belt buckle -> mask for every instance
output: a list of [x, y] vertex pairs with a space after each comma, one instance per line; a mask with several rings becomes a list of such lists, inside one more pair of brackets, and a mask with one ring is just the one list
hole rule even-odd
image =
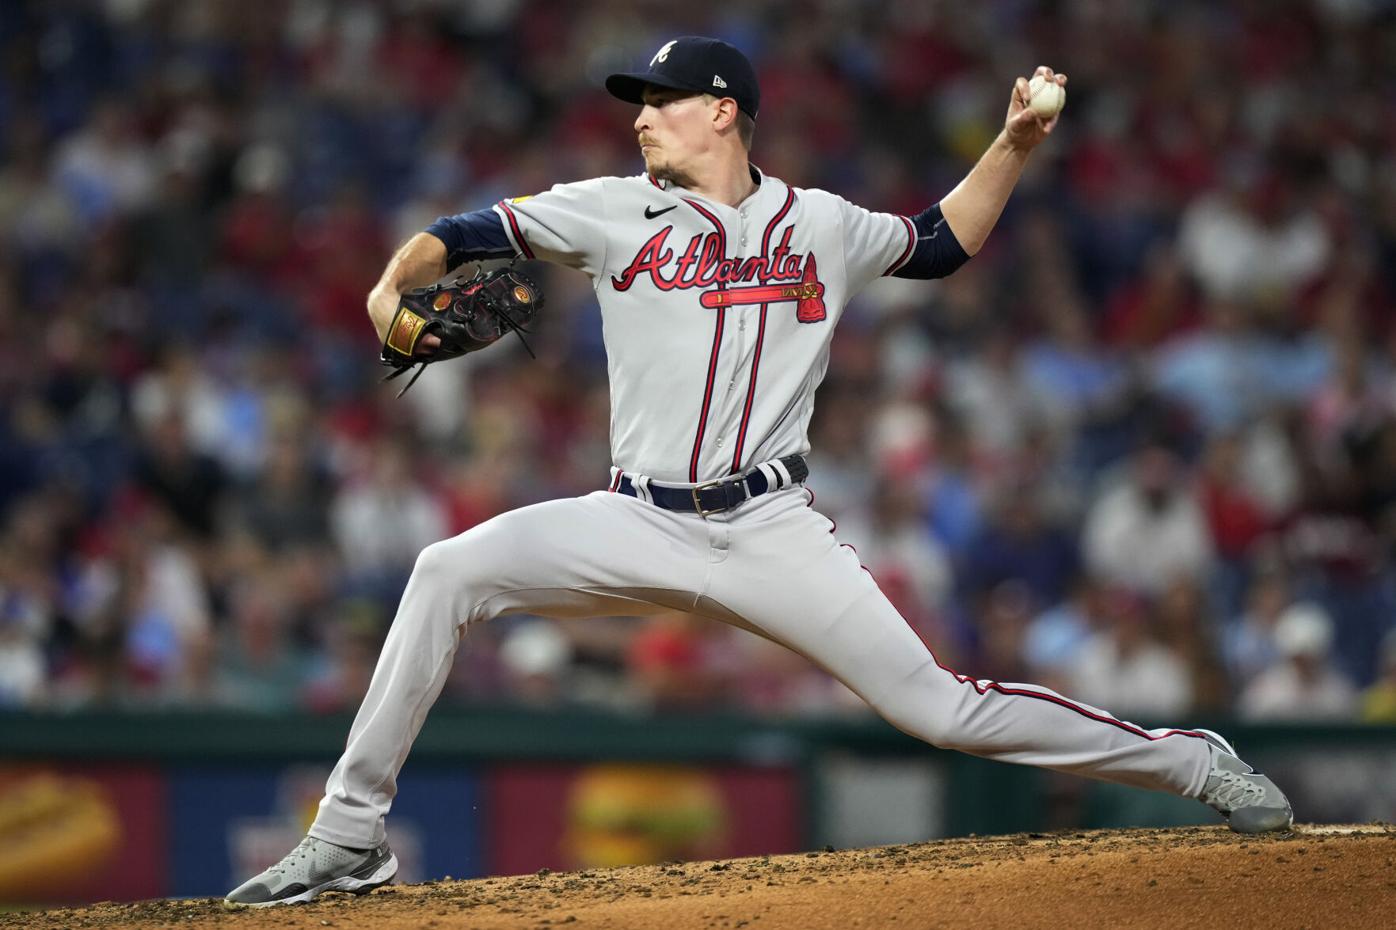
[[719, 479], [696, 486], [690, 490], [695, 510], [700, 517], [705, 518], [709, 515], [727, 510], [729, 507], [725, 505], [710, 509], [704, 509], [700, 500], [700, 493], [705, 490], [721, 486], [726, 483], [724, 479]]

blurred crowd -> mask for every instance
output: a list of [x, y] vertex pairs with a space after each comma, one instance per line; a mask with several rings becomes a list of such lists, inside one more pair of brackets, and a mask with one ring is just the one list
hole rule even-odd
[[[301, 0], [9, 0], [0, 30], [0, 708], [215, 707], [336, 712], [356, 708], [417, 551], [511, 507], [600, 488], [608, 478], [608, 401], [598, 316], [588, 282], [577, 273], [536, 267], [550, 299], [534, 362], [511, 344], [430, 371], [401, 401], [383, 384], [363, 300], [395, 244], [435, 219], [573, 179], [641, 171], [628, 107], [605, 95], [599, 80], [681, 33], [719, 34], [750, 52], [764, 91], [752, 160], [795, 186], [827, 188], [869, 208], [914, 214], [952, 188], [1000, 128], [1012, 79], [1044, 62], [1070, 75], [1068, 104], [983, 253], [943, 283], [881, 281], [852, 303], [837, 335], [811, 432], [815, 502], [945, 663], [977, 677], [1041, 683], [1133, 719], [1396, 720], [1396, 19], [1388, 2], [913, 2], [753, 0], [693, 9], [645, 0], [462, 3]], [[856, 712], [856, 699], [802, 659], [720, 623], [676, 615], [561, 622], [512, 616], [469, 631], [443, 700], [790, 713]]]

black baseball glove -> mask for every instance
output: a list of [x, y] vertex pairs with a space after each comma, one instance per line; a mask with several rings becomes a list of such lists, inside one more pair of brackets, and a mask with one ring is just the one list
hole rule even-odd
[[[429, 364], [454, 358], [490, 346], [510, 330], [518, 334], [529, 354], [533, 354], [523, 335], [544, 305], [543, 294], [530, 278], [511, 268], [499, 268], [487, 274], [480, 271], [471, 279], [458, 278], [448, 283], [410, 290], [402, 295], [381, 353], [381, 363], [394, 369], [384, 380], [396, 379], [418, 365], [422, 366], [398, 395], [406, 392]], [[419, 348], [422, 338], [429, 334], [439, 337], [440, 345], [426, 354]]]

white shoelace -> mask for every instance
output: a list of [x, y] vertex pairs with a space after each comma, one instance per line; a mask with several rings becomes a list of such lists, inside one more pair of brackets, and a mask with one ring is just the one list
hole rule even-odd
[[292, 863], [308, 854], [308, 847], [312, 838], [307, 836], [302, 839], [300, 843], [278, 863], [268, 869], [269, 872], [282, 873], [293, 864]]

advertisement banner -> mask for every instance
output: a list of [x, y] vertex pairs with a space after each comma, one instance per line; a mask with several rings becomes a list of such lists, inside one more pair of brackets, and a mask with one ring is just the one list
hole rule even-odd
[[819, 789], [814, 846], [829, 844], [841, 849], [920, 842], [947, 834], [945, 815], [950, 786], [943, 761], [935, 758], [882, 758], [840, 753], [826, 753], [818, 762]]
[[169, 893], [165, 780], [156, 767], [114, 764], [25, 764], [0, 764], [0, 905], [54, 905], [109, 900], [121, 901], [156, 897]]
[[[329, 773], [329, 766], [290, 765], [279, 767], [182, 767], [172, 771], [170, 789], [172, 823], [172, 894], [183, 896], [219, 896], [283, 857], [300, 841], [313, 820]], [[399, 779], [399, 794], [389, 819], [389, 841], [400, 862], [398, 882], [416, 882], [440, 876], [469, 877], [483, 874], [478, 777], [458, 766], [438, 770], [423, 766], [410, 766]]]
[[605, 763], [592, 765], [507, 764], [491, 767], [486, 784], [489, 871], [497, 875], [521, 874], [546, 868], [561, 870], [795, 852], [802, 843], [802, 824], [799, 782], [794, 768], [632, 763]]

